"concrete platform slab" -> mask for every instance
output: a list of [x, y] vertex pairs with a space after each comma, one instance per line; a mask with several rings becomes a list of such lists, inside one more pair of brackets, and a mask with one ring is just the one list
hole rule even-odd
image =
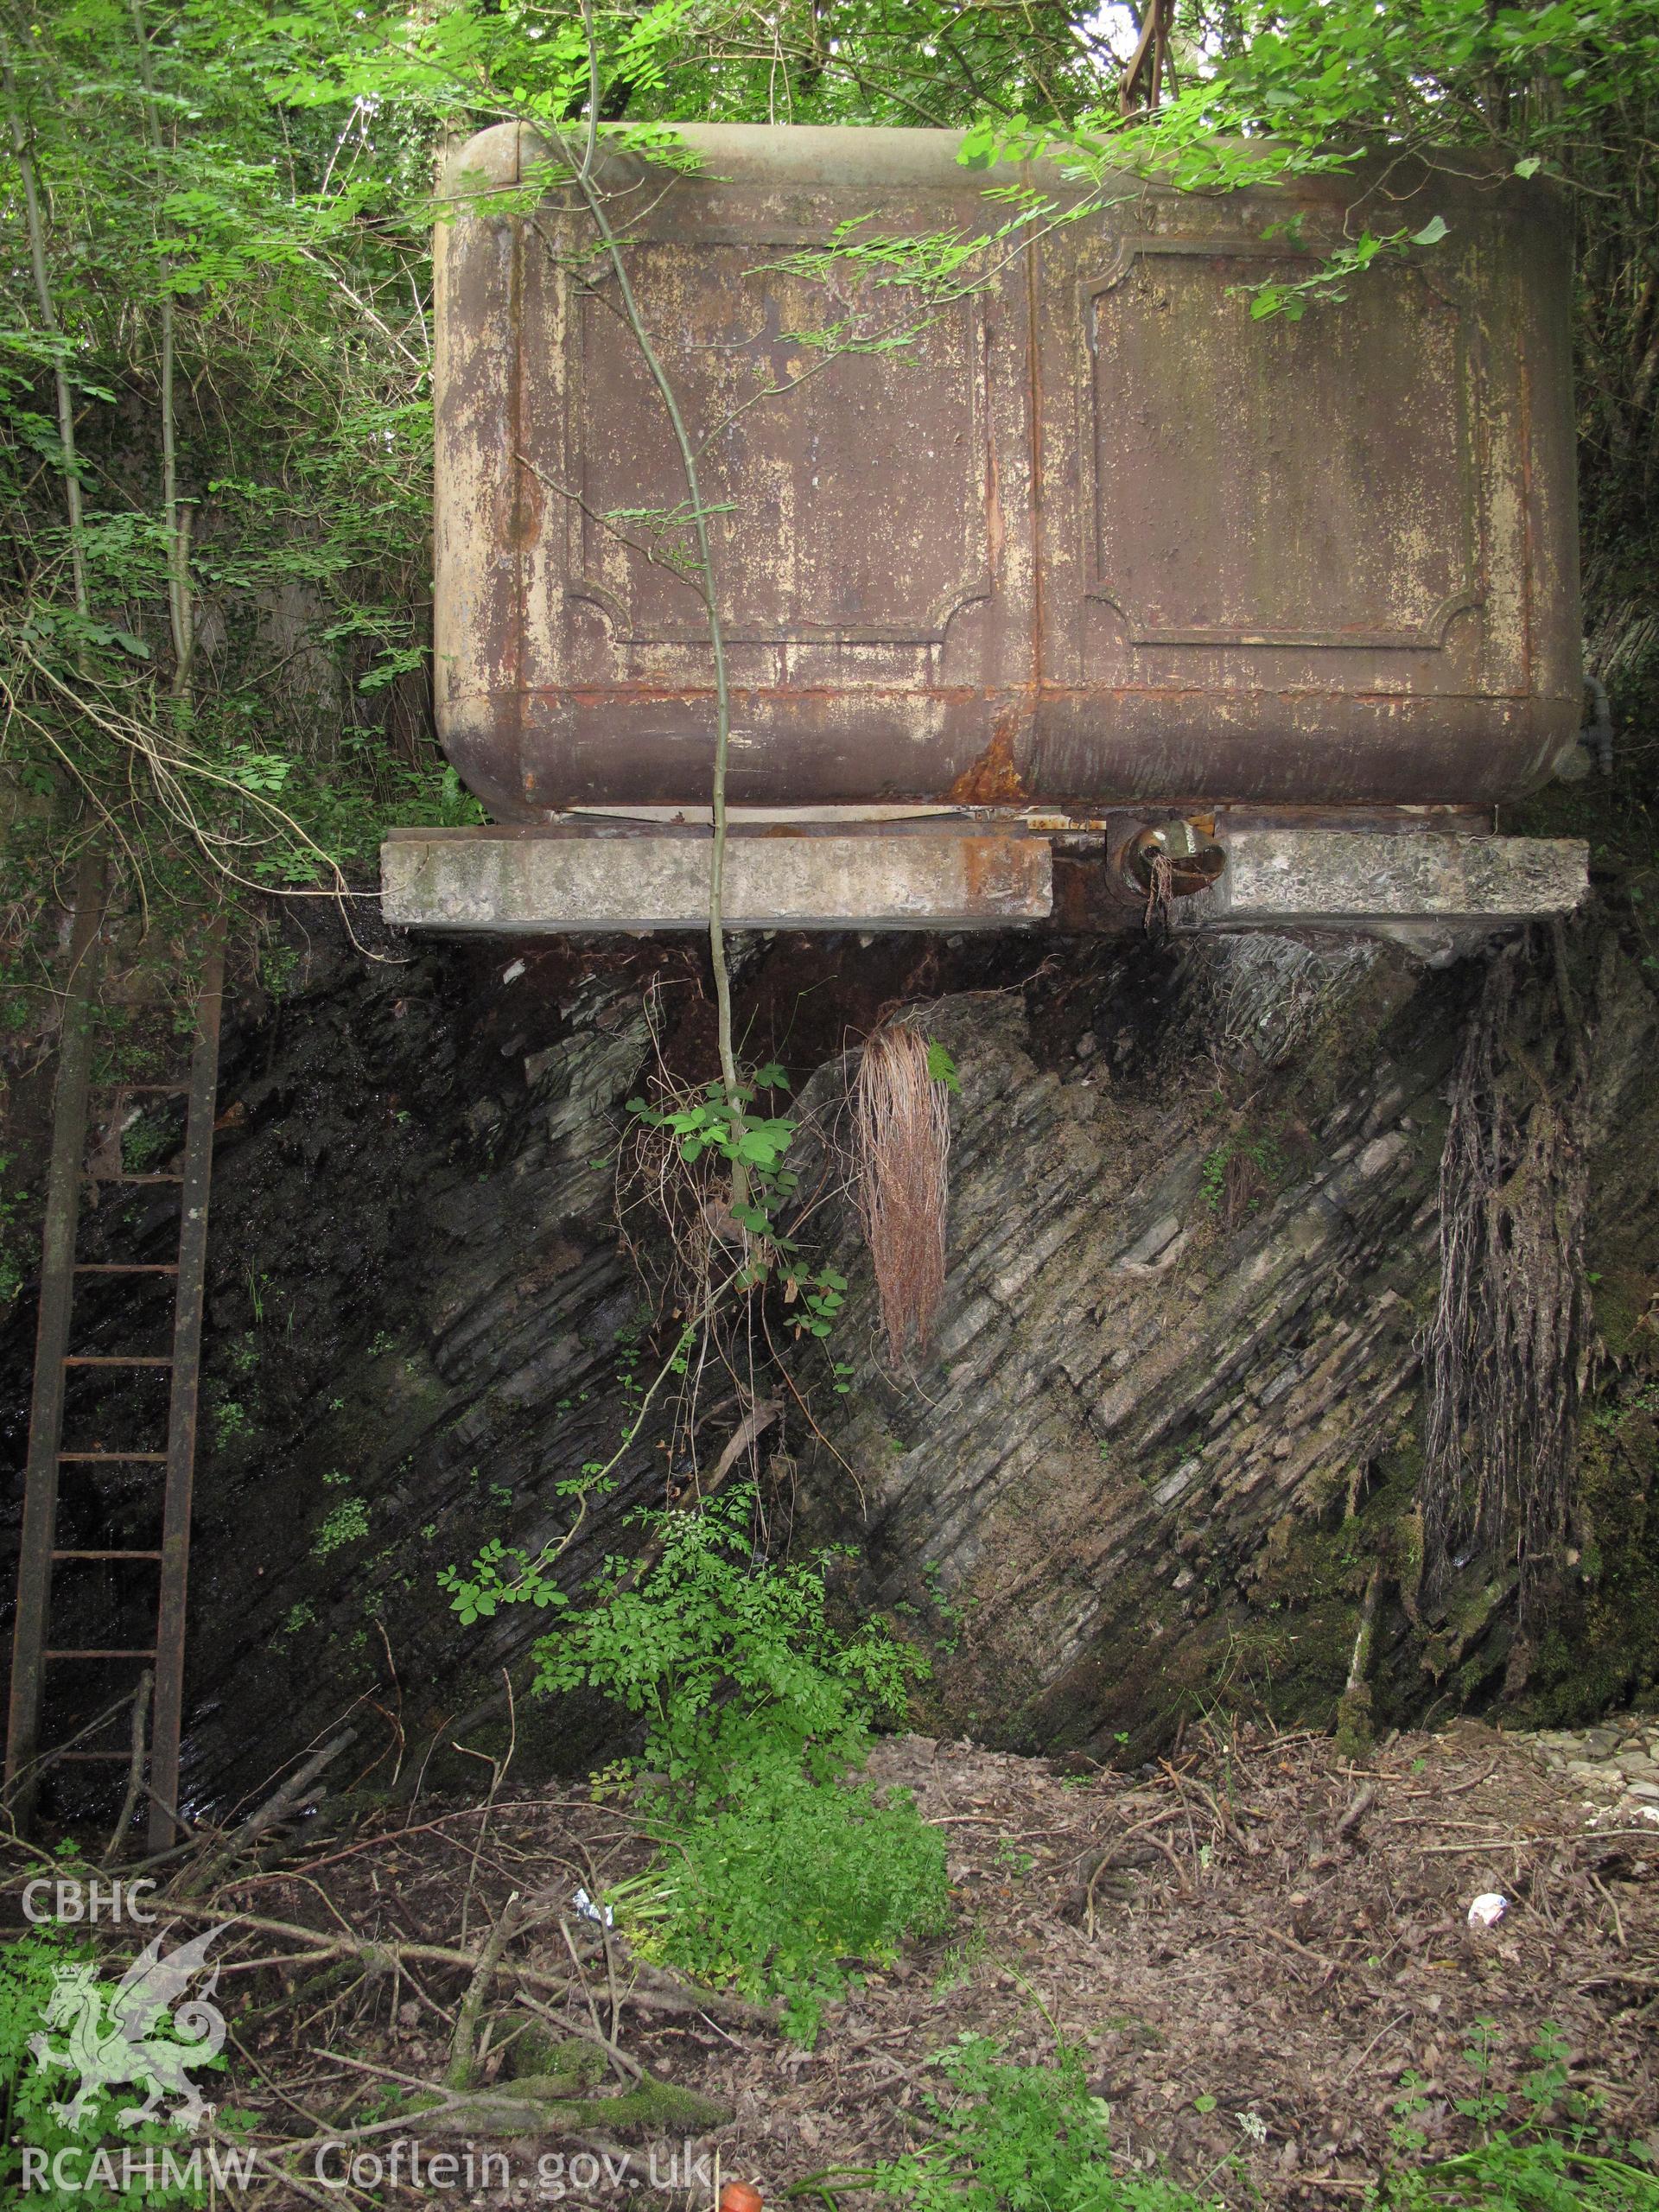
[[[1223, 814], [1214, 830], [1227, 865], [1213, 887], [1172, 903], [1168, 920], [1175, 931], [1321, 928], [1389, 937], [1432, 958], [1454, 957], [1497, 929], [1573, 908], [1587, 893], [1587, 848], [1581, 841], [1512, 838], [1440, 830], [1349, 830], [1281, 823], [1233, 827]], [[706, 830], [683, 823], [565, 823], [547, 826], [392, 831], [382, 849], [382, 907], [387, 921], [442, 932], [557, 933], [701, 930], [706, 924], [710, 845]], [[958, 817], [955, 823], [748, 825], [728, 844], [726, 913], [731, 927], [881, 930], [1004, 929], [1047, 920], [1053, 910], [1052, 854], [1047, 838], [1014, 823]], [[1139, 926], [1139, 914], [1125, 901], [1117, 926]]]
[[[702, 833], [489, 829], [394, 831], [382, 848], [382, 906], [385, 920], [402, 926], [451, 932], [491, 931], [514, 935], [696, 929], [706, 927], [711, 843]], [[855, 928], [861, 931], [1001, 928], [1046, 919], [1052, 908], [1052, 855], [1046, 839], [1013, 830], [968, 833], [770, 834], [733, 837], [727, 849], [725, 914], [732, 928]]]
[[1583, 841], [1408, 831], [1373, 833], [1287, 825], [1230, 830], [1223, 819], [1216, 834], [1227, 863], [1217, 884], [1171, 906], [1171, 925], [1182, 930], [1270, 926], [1464, 925], [1479, 931], [1569, 911], [1588, 893], [1588, 847]]

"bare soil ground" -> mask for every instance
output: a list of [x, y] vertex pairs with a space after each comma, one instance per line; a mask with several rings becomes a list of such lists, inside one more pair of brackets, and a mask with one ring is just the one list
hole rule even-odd
[[[925, 2134], [935, 2055], [966, 2034], [985, 2034], [1030, 2063], [1052, 2056], [1057, 2035], [1082, 2048], [1122, 2155], [1224, 2194], [1299, 2206], [1357, 2201], [1388, 2162], [1397, 2102], [1418, 2083], [1431, 2152], [1468, 2140], [1455, 2104], [1479, 2086], [1465, 2052], [1484, 2019], [1494, 2087], [1511, 2087], [1550, 2023], [1567, 2042], [1573, 2086], [1595, 2094], [1617, 2133], [1659, 2145], [1659, 1810], [1589, 1803], [1581, 1783], [1478, 1724], [1395, 1738], [1357, 1764], [1314, 1736], [1205, 1731], [1154, 1772], [1067, 1775], [1048, 1763], [912, 1737], [881, 1745], [872, 1766], [947, 1832], [957, 1913], [953, 1933], [862, 1979], [808, 2051], [791, 2045], [755, 2010], [696, 1995], [601, 1942], [569, 1902], [644, 1866], [649, 1854], [617, 1808], [582, 1792], [398, 1815], [216, 1893], [217, 1908], [404, 1948], [391, 1967], [346, 1948], [335, 1957], [251, 1925], [225, 1946], [237, 2101], [257, 2111], [268, 2139], [306, 2133], [308, 2114], [349, 2129], [378, 2083], [441, 2079], [468, 1974], [463, 1962], [516, 1891], [550, 1914], [510, 1943], [491, 2000], [496, 2050], [537, 2004], [572, 2029], [601, 2027], [656, 2076], [720, 2101], [734, 2119], [706, 2137], [724, 2176], [752, 2179], [770, 2200], [810, 2173], [893, 2154]], [[452, 2204], [550, 2201], [538, 2158], [610, 2139], [508, 2145], [510, 2183], [448, 2195]], [[1495, 1928], [1471, 1929], [1470, 1901], [1490, 1891], [1510, 1901]], [[616, 2137], [634, 2155], [627, 2186], [650, 2186], [644, 2143]], [[433, 2202], [417, 2190], [387, 2185], [373, 2202]], [[277, 2183], [265, 2202], [321, 2201]]]

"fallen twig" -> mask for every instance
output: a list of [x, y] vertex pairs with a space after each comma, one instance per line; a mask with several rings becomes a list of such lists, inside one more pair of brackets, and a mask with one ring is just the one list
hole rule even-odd
[[222, 1866], [259, 1835], [298, 1809], [309, 1789], [328, 1766], [356, 1739], [356, 1731], [347, 1728], [339, 1733], [310, 1757], [216, 1847], [209, 1850], [185, 1882], [182, 1895], [200, 1895], [210, 1886]]
[[[171, 1907], [186, 1916], [242, 1926], [251, 1930], [304, 1942], [315, 1956], [357, 1955], [368, 1965], [386, 1969], [406, 1958], [474, 1972], [479, 1963], [478, 1954], [430, 1943], [333, 1935], [299, 1924], [177, 1899]], [[631, 1984], [626, 1995], [638, 2009], [670, 2013], [712, 2015], [756, 2025], [776, 2028], [779, 2015], [773, 2010], [725, 1993], [667, 1985], [658, 1979]], [[516, 1961], [503, 1958], [497, 1970], [558, 1996], [574, 1995], [576, 1985], [570, 1978], [556, 1976]]]
[[113, 1864], [124, 1846], [143, 1786], [146, 1751], [146, 1726], [154, 1682], [153, 1669], [143, 1669], [132, 1700], [131, 1751], [125, 1794], [102, 1862], [106, 1867]]
[[508, 1898], [483, 1944], [458, 2012], [444, 2085], [457, 2094], [471, 2088], [477, 2071], [476, 2042], [479, 2019], [506, 1943], [520, 1924], [518, 1891], [514, 1891]]
[[1332, 1831], [1333, 1838], [1340, 1838], [1354, 1827], [1376, 1802], [1376, 1790], [1374, 1784], [1366, 1783], [1356, 1795], [1347, 1808], [1337, 1822]]

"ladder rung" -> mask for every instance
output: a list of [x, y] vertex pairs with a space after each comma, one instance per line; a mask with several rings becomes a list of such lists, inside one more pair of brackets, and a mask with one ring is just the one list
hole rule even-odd
[[158, 1655], [153, 1648], [79, 1648], [48, 1649], [41, 1652], [42, 1660], [96, 1660], [125, 1658], [143, 1658], [154, 1659]]
[[42, 1764], [48, 1764], [53, 1763], [118, 1761], [130, 1764], [131, 1757], [130, 1749], [124, 1750], [91, 1751], [67, 1751], [60, 1752], [48, 1752], [42, 1755]]
[[61, 1452], [57, 1455], [60, 1464], [73, 1463], [111, 1464], [132, 1462], [140, 1463], [165, 1464], [168, 1457], [166, 1452]]
[[67, 1367], [140, 1367], [170, 1366], [174, 1363], [171, 1356], [71, 1356], [65, 1358], [62, 1363]]
[[146, 1274], [151, 1273], [174, 1274], [178, 1273], [177, 1263], [76, 1263], [74, 1273]]
[[186, 1083], [114, 1082], [93, 1086], [99, 1092], [119, 1095], [126, 1093], [154, 1093], [171, 1095], [188, 1095], [191, 1086]]
[[158, 1560], [163, 1556], [160, 1549], [100, 1549], [66, 1548], [52, 1550], [51, 1557], [54, 1560]]
[[181, 1184], [184, 1179], [182, 1174], [168, 1173], [105, 1174], [95, 1171], [89, 1171], [89, 1179], [95, 1182], [127, 1185], [159, 1184]]

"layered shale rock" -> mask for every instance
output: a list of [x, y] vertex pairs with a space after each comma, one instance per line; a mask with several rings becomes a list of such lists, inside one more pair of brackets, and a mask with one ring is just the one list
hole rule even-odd
[[[1325, 1726], [1342, 1693], [1368, 1592], [1376, 1617], [1369, 1670], [1379, 1726], [1497, 1694], [1507, 1660], [1513, 1563], [1477, 1560], [1436, 1611], [1419, 1593], [1420, 1341], [1435, 1296], [1437, 1185], [1446, 1088], [1480, 966], [1427, 972], [1391, 947], [1255, 938], [1198, 943], [779, 938], [741, 946], [738, 1020], [747, 1054], [790, 1070], [815, 1205], [802, 1236], [852, 1285], [832, 1338], [794, 1340], [781, 1298], [768, 1316], [789, 1376], [753, 1458], [773, 1541], [855, 1546], [836, 1578], [842, 1603], [885, 1611], [932, 1656], [924, 1723], [1007, 1745], [1144, 1757], [1201, 1703], [1255, 1704]], [[614, 1453], [636, 1384], [668, 1340], [616, 1224], [616, 1154], [628, 1101], [658, 1060], [698, 1081], [714, 1065], [701, 950], [690, 940], [398, 948], [386, 963], [316, 932], [274, 965], [281, 995], [245, 988], [224, 1060], [190, 1635], [189, 1802], [221, 1809], [342, 1722], [356, 1732], [334, 1776], [383, 1789], [432, 1759], [428, 1782], [488, 1778], [452, 1741], [499, 1758], [512, 1731], [523, 1777], [620, 1747], [613, 1716], [531, 1700], [526, 1653], [548, 1618], [523, 1608], [462, 1629], [437, 1578], [493, 1540], [536, 1550], [572, 1513], [560, 1485]], [[1595, 1058], [1589, 1254], [1600, 1332], [1575, 1585], [1556, 1640], [1530, 1670], [1531, 1718], [1567, 1722], [1650, 1687], [1659, 1660], [1649, 1313], [1659, 1286], [1655, 1002], [1629, 909], [1580, 928], [1571, 952]], [[957, 1066], [946, 1286], [931, 1344], [891, 1363], [846, 1179], [849, 1047], [900, 1013], [947, 1047]], [[572, 1586], [635, 1538], [626, 1514], [684, 1485], [667, 1423], [648, 1421], [560, 1568]], [[13, 1415], [26, 1406], [31, 1315], [21, 1309], [0, 1344]], [[708, 1401], [698, 1465], [716, 1465], [747, 1410], [733, 1392]], [[156, 1258], [173, 1230], [149, 1197], [120, 1233]], [[101, 1211], [86, 1223], [85, 1256], [114, 1249], [119, 1224]], [[112, 1494], [105, 1522], [119, 1542], [137, 1505]], [[115, 1293], [97, 1323], [112, 1344], [126, 1323]], [[110, 1385], [105, 1426], [130, 1411]]]
[[[1044, 1010], [1010, 995], [944, 1001], [925, 1017], [960, 1067], [946, 1298], [931, 1348], [893, 1369], [850, 1222], [838, 1247], [855, 1286], [841, 1341], [857, 1347], [852, 1387], [804, 1451], [798, 1525], [818, 1536], [861, 1530], [861, 1602], [906, 1611], [936, 1648], [938, 1721], [1001, 1744], [1114, 1755], [1161, 1742], [1205, 1702], [1259, 1701], [1281, 1716], [1331, 1722], [1351, 1667], [1365, 1595], [1381, 1612], [1370, 1656], [1378, 1717], [1399, 1721], [1493, 1694], [1511, 1654], [1514, 1560], [1471, 1558], [1433, 1609], [1421, 1594], [1421, 1344], [1438, 1287], [1437, 1195], [1446, 1087], [1473, 976], [1426, 976], [1390, 950], [1245, 938], [1191, 949], [1167, 982], [1150, 1036], [1121, 1029], [1128, 977], [1107, 978], [1078, 1057], [1053, 1065]], [[1510, 1688], [1562, 1705], [1653, 1682], [1650, 1390], [1634, 1382], [1648, 1356], [1628, 1322], [1656, 1292], [1654, 1000], [1643, 975], [1604, 920], [1571, 946], [1593, 1030], [1590, 1251], [1624, 1362], [1599, 1349], [1610, 1403], [1592, 1417], [1571, 1592], [1551, 1645]], [[1620, 1473], [1605, 1466], [1607, 1434], [1626, 1436]], [[816, 1084], [826, 1112], [846, 1074], [836, 1070]], [[1540, 956], [1534, 993], [1552, 989], [1549, 959]]]

